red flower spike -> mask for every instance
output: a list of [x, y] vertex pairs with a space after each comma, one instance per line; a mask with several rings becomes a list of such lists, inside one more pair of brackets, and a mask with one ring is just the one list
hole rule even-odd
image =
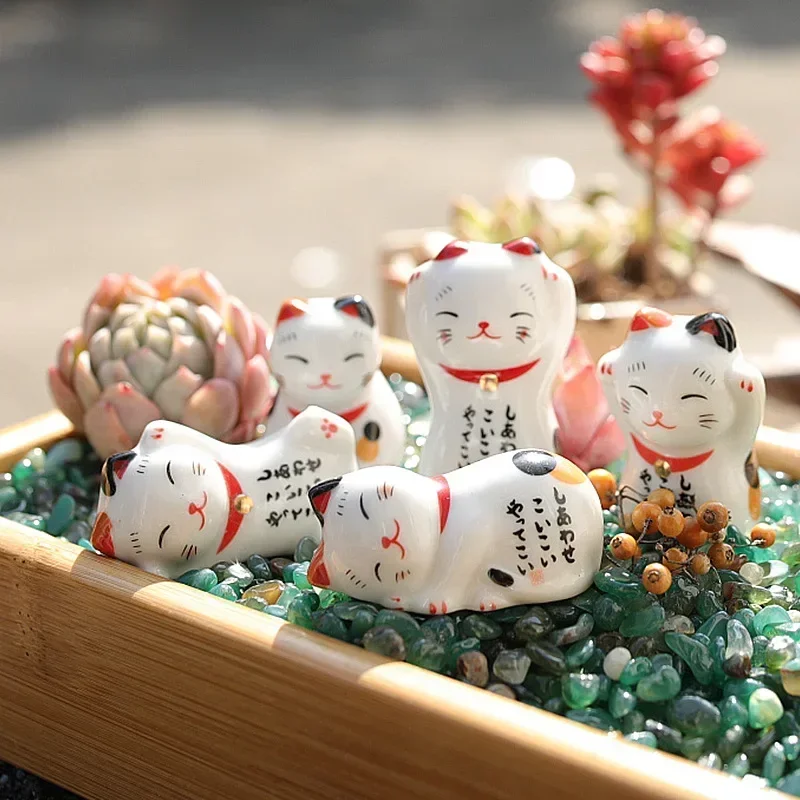
[[519, 255], [532, 256], [541, 253], [541, 249], [533, 240], [528, 237], [524, 237], [504, 243], [501, 248]]
[[433, 261], [441, 261], [453, 259], [468, 252], [468, 249], [464, 243], [454, 240], [446, 245], [435, 257]]

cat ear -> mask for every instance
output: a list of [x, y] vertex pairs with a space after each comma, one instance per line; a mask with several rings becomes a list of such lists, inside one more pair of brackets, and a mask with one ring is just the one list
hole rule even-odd
[[673, 318], [669, 313], [659, 309], [651, 307], [643, 307], [636, 312], [633, 317], [630, 325], [629, 332], [635, 332], [645, 330], [653, 327], [658, 328], [668, 327], [672, 324]]
[[304, 300], [297, 298], [293, 298], [283, 302], [280, 309], [276, 322], [276, 327], [285, 321], [302, 316], [308, 313], [308, 306]]
[[468, 249], [465, 243], [457, 240], [453, 240], [443, 247], [441, 251], [431, 260], [436, 261], [443, 261], [453, 259], [468, 252]]
[[373, 312], [365, 300], [359, 295], [349, 295], [338, 298], [334, 303], [334, 308], [341, 312], [360, 319], [370, 327], [375, 327], [375, 322]]
[[733, 352], [737, 345], [737, 341], [733, 327], [728, 318], [721, 314], [713, 312], [697, 316], [688, 321], [685, 328], [691, 335], [696, 335], [702, 332], [712, 336], [716, 344], [728, 352]]
[[536, 255], [541, 253], [541, 249], [533, 240], [528, 237], [522, 237], [502, 244], [502, 248], [519, 255], [528, 256]]
[[150, 453], [166, 446], [179, 444], [184, 445], [199, 445], [207, 447], [217, 441], [197, 430], [181, 424], [165, 420], [156, 420], [146, 425], [136, 449], [143, 453]]
[[101, 477], [100, 488], [103, 495], [109, 497], [113, 496], [116, 492], [117, 484], [123, 477], [128, 467], [136, 454], [134, 451], [126, 451], [126, 452], [115, 454], [109, 457], [104, 463], [101, 470]]
[[324, 525], [324, 515], [330, 500], [331, 492], [338, 486], [341, 481], [341, 477], [337, 477], [320, 483], [309, 488], [308, 493], [309, 500], [318, 519], [321, 525]]

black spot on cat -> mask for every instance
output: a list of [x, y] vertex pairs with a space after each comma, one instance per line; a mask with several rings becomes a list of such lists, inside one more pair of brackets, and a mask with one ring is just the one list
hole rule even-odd
[[686, 330], [693, 335], [703, 332], [710, 334], [713, 338], [716, 344], [731, 353], [737, 346], [736, 336], [731, 322], [724, 315], [713, 312], [694, 317], [686, 323]]
[[373, 313], [370, 307], [364, 299], [359, 295], [349, 295], [338, 298], [334, 303], [334, 308], [345, 313], [350, 314], [359, 318], [370, 327], [375, 327], [375, 321]]
[[378, 440], [380, 436], [380, 427], [375, 421], [369, 421], [364, 427], [364, 436], [368, 441], [373, 442]]
[[745, 475], [748, 483], [751, 488], [756, 489], [760, 488], [760, 481], [758, 471], [758, 466], [752, 450], [747, 457], [745, 464]]
[[510, 587], [514, 582], [513, 576], [504, 571], [494, 568], [488, 569], [488, 578], [496, 584], [503, 587]]
[[552, 454], [543, 450], [527, 449], [514, 452], [512, 459], [513, 464], [521, 471], [526, 474], [534, 476], [539, 476], [548, 474], [554, 470], [557, 464], [556, 459]]

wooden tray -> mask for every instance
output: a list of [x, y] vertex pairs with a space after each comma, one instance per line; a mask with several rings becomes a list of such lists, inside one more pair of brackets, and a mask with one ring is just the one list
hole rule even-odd
[[[0, 744], [0, 757], [91, 798], [142, 800], [146, 798], [313, 798], [449, 800], [541, 798], [545, 800], [715, 800], [753, 797], [747, 784], [680, 759], [595, 732], [589, 728], [403, 663], [390, 662], [361, 650], [95, 554], [0, 518]], [[48, 445], [71, 432], [68, 422], [55, 411], [0, 433], [0, 469], [6, 469], [29, 448]], [[764, 429], [757, 448], [763, 465], [800, 475], [800, 438]], [[387, 340], [383, 370], [418, 378], [408, 344]]]

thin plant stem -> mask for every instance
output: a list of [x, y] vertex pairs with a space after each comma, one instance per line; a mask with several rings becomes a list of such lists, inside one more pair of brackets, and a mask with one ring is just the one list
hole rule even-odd
[[658, 166], [661, 148], [660, 136], [655, 120], [651, 127], [652, 134], [651, 151], [651, 161], [648, 169], [650, 229], [644, 256], [644, 281], [647, 286], [655, 287], [661, 272], [658, 263], [658, 251], [660, 243], [660, 199], [658, 173]]

